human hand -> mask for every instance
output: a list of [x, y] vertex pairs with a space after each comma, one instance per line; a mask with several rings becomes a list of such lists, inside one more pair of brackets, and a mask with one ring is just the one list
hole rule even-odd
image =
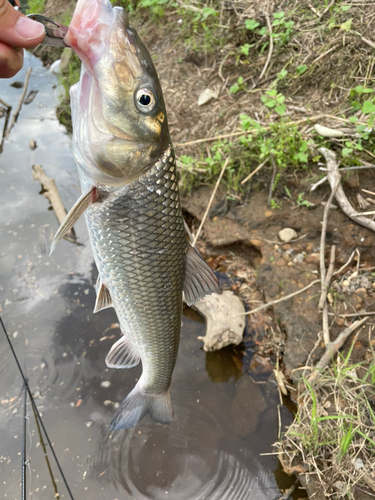
[[43, 41], [45, 33], [45, 29], [42, 24], [28, 18], [19, 12], [10, 4], [8, 0], [0, 0], [0, 78], [11, 78], [22, 68], [23, 62], [23, 48], [30, 48], [35, 46]]

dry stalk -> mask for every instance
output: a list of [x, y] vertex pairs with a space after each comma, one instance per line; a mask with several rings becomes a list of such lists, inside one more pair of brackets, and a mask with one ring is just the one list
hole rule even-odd
[[265, 12], [265, 16], [267, 24], [269, 37], [269, 41], [270, 45], [269, 46], [269, 50], [266, 62], [261, 73], [259, 77], [259, 81], [262, 80], [262, 79], [265, 74], [271, 59], [273, 51], [273, 41], [272, 30], [272, 26], [269, 15]]
[[331, 360], [337, 353], [351, 333], [364, 324], [369, 318], [369, 315], [359, 320], [355, 321], [354, 323], [342, 331], [336, 339], [328, 344], [325, 352], [320, 360], [315, 367], [315, 371], [309, 375], [308, 382], [311, 384], [315, 382], [319, 376], [320, 372], [326, 367]]
[[199, 237], [201, 231], [205, 222], [211, 206], [219, 185], [230, 159], [230, 157], [228, 156], [223, 166], [218, 179], [216, 183], [205, 212], [194, 239], [192, 245], [194, 248]]

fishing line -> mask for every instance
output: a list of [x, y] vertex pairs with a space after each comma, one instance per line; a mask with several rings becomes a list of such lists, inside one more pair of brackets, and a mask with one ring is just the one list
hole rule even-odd
[[22, 369], [15, 351], [1, 316], [0, 317], [0, 322], [6, 337], [15, 360], [19, 370], [31, 402], [34, 413], [36, 417], [36, 421], [40, 424], [52, 453], [55, 461], [58, 468], [71, 500], [75, 500], [72, 494], [62, 469], [51, 442], [48, 434], [41, 417], [31, 392], [26, 378]]

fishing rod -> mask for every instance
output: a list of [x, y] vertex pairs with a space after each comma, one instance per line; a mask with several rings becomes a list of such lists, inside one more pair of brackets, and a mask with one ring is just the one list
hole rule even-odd
[[[1, 316], [0, 317], [0, 322], [9, 345], [19, 370], [24, 383], [25, 389], [26, 390], [31, 402], [33, 410], [41, 427], [42, 428], [46, 439], [53, 455], [55, 461], [58, 468], [71, 500], [74, 500], [74, 498], [68, 484], [58, 459], [55, 452], [52, 444], [37, 407], [30, 389], [26, 378], [22, 369], [15, 351]], [[25, 488], [26, 486], [26, 477], [25, 479]]]

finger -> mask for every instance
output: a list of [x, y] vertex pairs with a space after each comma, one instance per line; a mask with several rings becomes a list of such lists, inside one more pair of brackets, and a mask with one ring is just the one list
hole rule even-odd
[[11, 78], [22, 68], [23, 64], [23, 49], [15, 49], [6, 44], [0, 42], [0, 78]]
[[45, 34], [45, 29], [43, 25], [26, 17], [19, 12], [15, 10], [8, 0], [0, 0], [0, 23], [1, 27], [0, 32], [0, 41], [4, 42], [11, 46], [28, 48], [33, 47], [42, 42]]

